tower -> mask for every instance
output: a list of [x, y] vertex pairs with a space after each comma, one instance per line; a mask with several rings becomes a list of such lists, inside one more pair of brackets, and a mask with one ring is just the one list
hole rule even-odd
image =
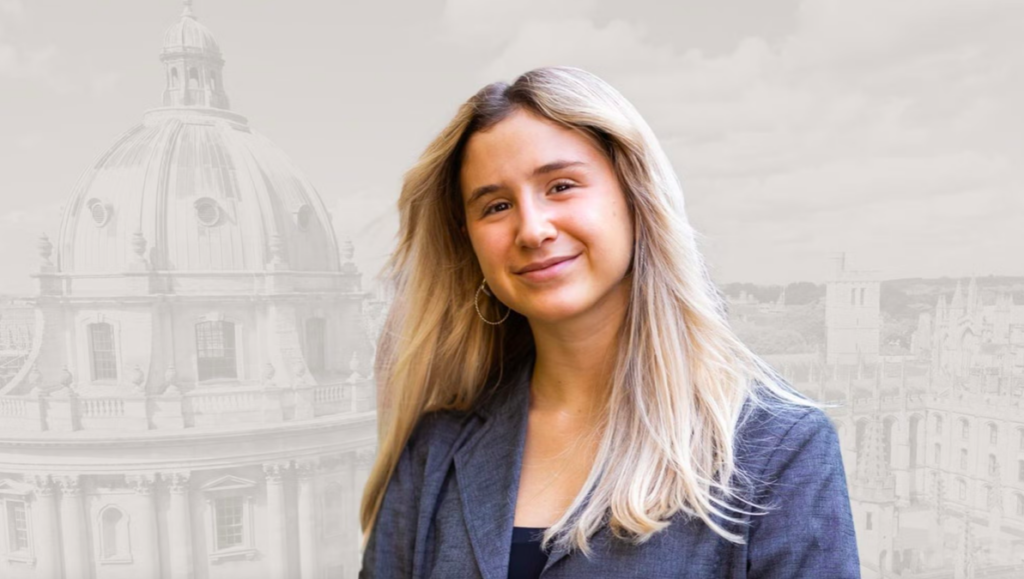
[[850, 270], [846, 268], [845, 254], [840, 253], [833, 257], [833, 265], [830, 277], [826, 282], [826, 347], [828, 364], [855, 364], [862, 360], [867, 363], [873, 363], [878, 359], [881, 323], [880, 316], [880, 283], [875, 272]]

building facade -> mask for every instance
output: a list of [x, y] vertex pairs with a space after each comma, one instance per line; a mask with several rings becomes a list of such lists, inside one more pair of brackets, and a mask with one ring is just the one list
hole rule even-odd
[[376, 447], [376, 405], [371, 328], [351, 243], [337, 244], [329, 215], [317, 191], [280, 149], [250, 127], [246, 118], [231, 109], [223, 80], [224, 59], [212, 33], [196, 19], [187, 0], [181, 18], [166, 31], [159, 59], [166, 77], [162, 101], [85, 170], [66, 201], [56, 240], [39, 239], [38, 293], [32, 299], [31, 344], [0, 387], [0, 576], [13, 579], [286, 578], [318, 579], [356, 576], [359, 558], [358, 502]]
[[843, 258], [837, 258], [832, 277], [826, 284], [826, 354], [765, 356], [794, 386], [812, 398], [835, 405], [827, 409], [839, 434], [852, 503], [864, 579], [891, 577], [930, 579], [1024, 578], [1024, 306], [1015, 304], [1011, 292], [999, 291], [984, 305], [976, 280], [971, 279], [965, 295], [959, 282], [950, 302], [940, 296], [932, 311], [921, 314], [908, 351], [889, 353], [880, 342], [879, 278], [866, 272], [846, 272]]

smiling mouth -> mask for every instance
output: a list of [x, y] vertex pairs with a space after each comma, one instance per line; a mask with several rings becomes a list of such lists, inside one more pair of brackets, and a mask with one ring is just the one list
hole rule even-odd
[[563, 269], [568, 268], [581, 254], [577, 254], [550, 265], [544, 268], [518, 273], [519, 276], [533, 281], [540, 281], [550, 279], [561, 275]]

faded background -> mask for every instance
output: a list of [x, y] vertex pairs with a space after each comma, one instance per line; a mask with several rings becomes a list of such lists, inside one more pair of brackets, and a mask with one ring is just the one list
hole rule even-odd
[[422, 1], [396, 3], [228, 0], [95, 2], [0, 0], [0, 577], [83, 578], [355, 577], [359, 559], [357, 501], [375, 450], [373, 347], [387, 301], [374, 282], [398, 231], [395, 204], [402, 174], [466, 98], [483, 85], [541, 65], [568, 64], [590, 69], [620, 89], [649, 121], [679, 172], [712, 274], [730, 299], [730, 317], [740, 336], [808, 394], [837, 404], [830, 412], [841, 438], [865, 577], [1023, 577], [1024, 573], [1024, 146], [1024, 3], [1011, 0], [782, 0], [774, 2]]

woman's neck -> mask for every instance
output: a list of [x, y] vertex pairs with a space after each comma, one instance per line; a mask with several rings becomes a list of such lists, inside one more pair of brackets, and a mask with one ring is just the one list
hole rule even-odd
[[536, 359], [531, 380], [531, 412], [552, 413], [579, 418], [599, 415], [607, 396], [610, 380], [619, 349], [620, 331], [625, 319], [626, 308], [624, 302], [598, 316], [593, 314], [589, 319], [551, 325], [531, 324], [536, 348]]

